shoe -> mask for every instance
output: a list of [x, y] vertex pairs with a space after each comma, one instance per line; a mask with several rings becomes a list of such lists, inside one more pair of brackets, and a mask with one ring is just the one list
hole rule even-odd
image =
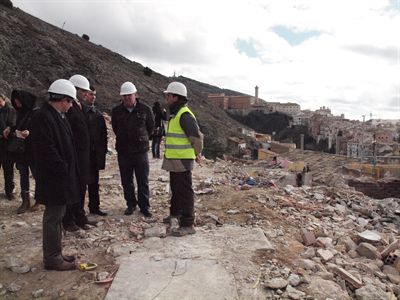
[[46, 266], [45, 264], [44, 268], [47, 270], [65, 271], [72, 270], [76, 269], [76, 265], [74, 263], [63, 260], [62, 262], [56, 265], [52, 265]]
[[91, 226], [85, 223], [86, 224], [79, 224], [78, 227], [84, 230], [88, 230], [92, 228]]
[[74, 262], [76, 259], [77, 258], [73, 255], [62, 255], [64, 261], [69, 262]]
[[174, 236], [179, 237], [187, 235], [191, 235], [196, 233], [196, 231], [193, 226], [186, 226], [184, 227], [180, 227], [171, 231], [171, 235]]
[[79, 230], [79, 227], [74, 223], [72, 224], [63, 225], [63, 227], [65, 231], [74, 232]]
[[178, 219], [179, 221], [179, 216], [173, 216], [169, 215], [168, 217], [163, 218], [163, 221], [161, 221], [165, 224], [169, 224], [171, 223], [171, 219]]
[[92, 220], [87, 220], [89, 219], [85, 220], [85, 224], [86, 224], [97, 227], [97, 223], [99, 222]]
[[12, 193], [6, 193], [6, 198], [10, 201], [14, 200], [15, 199], [15, 195]]
[[107, 216], [107, 213], [102, 211], [100, 209], [96, 210], [90, 211], [91, 214], [95, 214], [101, 216]]
[[31, 206], [30, 210], [31, 212], [35, 212], [39, 210], [40, 208], [40, 204], [36, 202], [35, 202], [33, 206]]
[[152, 217], [152, 213], [150, 211], [146, 210], [147, 211], [141, 211], [142, 214], [147, 218], [148, 218]]
[[124, 215], [132, 215], [135, 209], [132, 207], [127, 207], [127, 208], [124, 213]]

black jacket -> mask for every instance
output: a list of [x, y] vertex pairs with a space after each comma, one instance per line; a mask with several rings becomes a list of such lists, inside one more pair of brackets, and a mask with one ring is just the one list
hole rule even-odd
[[88, 123], [90, 139], [90, 154], [91, 166], [95, 167], [96, 170], [101, 170], [105, 168], [106, 155], [107, 151], [107, 130], [105, 120], [101, 113], [96, 107], [83, 105], [83, 110]]
[[6, 102], [4, 107], [0, 108], [0, 162], [4, 162], [12, 159], [11, 158], [11, 157], [7, 150], [8, 141], [9, 140], [4, 138], [3, 133], [4, 129], [8, 127], [12, 128], [15, 127], [16, 118], [16, 114], [14, 109], [9, 102]]
[[87, 120], [83, 112], [75, 101], [73, 101], [73, 104], [66, 114], [68, 120], [72, 130], [74, 141], [76, 148], [77, 158], [79, 170], [79, 177], [81, 184], [87, 184], [89, 181], [89, 165], [90, 143], [89, 129], [88, 127]]
[[78, 193], [78, 169], [76, 157], [76, 153], [71, 129], [67, 120], [62, 117], [50, 104], [45, 103], [39, 111], [34, 116], [31, 136], [32, 140], [36, 171], [36, 182], [35, 197], [38, 202], [47, 205], [58, 205], [71, 204], [77, 202], [79, 198]]
[[[11, 102], [17, 114], [16, 125], [12, 129], [11, 135], [15, 135], [15, 130], [19, 130], [22, 131], [27, 130], [31, 131], [32, 125], [32, 120], [34, 116], [38, 109], [36, 103], [37, 97], [29, 92], [21, 90], [13, 90], [11, 97]], [[31, 137], [29, 134], [25, 139], [25, 152], [20, 154], [14, 153], [12, 154], [13, 160], [19, 163], [28, 164], [32, 164], [34, 159], [33, 158], [32, 148], [31, 141]], [[18, 107], [16, 103], [17, 98], [22, 105], [22, 107]]]
[[154, 128], [154, 117], [150, 107], [143, 103], [138, 98], [136, 104], [131, 113], [121, 104], [113, 108], [112, 113], [112, 127], [116, 137], [116, 149], [119, 154], [130, 154], [147, 152], [149, 149], [149, 137], [152, 133]]

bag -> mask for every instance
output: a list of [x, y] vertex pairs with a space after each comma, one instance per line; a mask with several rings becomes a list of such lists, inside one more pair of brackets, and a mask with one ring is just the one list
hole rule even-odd
[[13, 135], [8, 143], [7, 150], [12, 153], [24, 153], [25, 151], [25, 140], [14, 135]]

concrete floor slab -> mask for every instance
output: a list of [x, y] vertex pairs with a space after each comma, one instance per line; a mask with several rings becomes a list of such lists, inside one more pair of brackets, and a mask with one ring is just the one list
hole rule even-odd
[[260, 228], [246, 228], [238, 226], [223, 226], [210, 230], [198, 229], [196, 234], [183, 237], [149, 238], [144, 240], [143, 246], [130, 254], [119, 257], [118, 261], [120, 267], [108, 292], [106, 300], [123, 299], [210, 299], [264, 299], [265, 295], [262, 287], [254, 288], [254, 282], [248, 278], [257, 278], [260, 272], [259, 267], [252, 263], [252, 258], [257, 250], [262, 251], [273, 251], [273, 247]]

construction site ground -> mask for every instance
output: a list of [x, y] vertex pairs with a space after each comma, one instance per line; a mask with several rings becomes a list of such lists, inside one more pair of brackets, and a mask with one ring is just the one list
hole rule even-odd
[[[232, 293], [225, 295], [225, 299], [272, 299], [276, 298], [289, 299], [338, 299], [355, 298], [354, 288], [342, 282], [340, 278], [332, 278], [332, 282], [342, 289], [344, 294], [337, 292], [321, 291], [321, 286], [314, 286], [312, 279], [317, 270], [310, 270], [299, 263], [300, 256], [307, 250], [300, 229], [309, 226], [312, 219], [316, 230], [324, 232], [318, 236], [330, 236], [329, 228], [341, 227], [345, 219], [334, 215], [332, 210], [326, 210], [327, 204], [332, 205], [339, 197], [345, 201], [362, 198], [362, 194], [345, 185], [340, 168], [349, 159], [331, 155], [300, 151], [290, 154], [289, 159], [307, 161], [311, 166], [316, 187], [300, 188], [282, 184], [285, 171], [268, 166], [268, 162], [253, 162], [214, 160], [205, 160], [201, 166], [196, 166], [193, 173], [197, 235], [180, 238], [165, 236], [162, 232], [151, 237], [146, 230], [165, 227], [161, 220], [169, 214], [169, 174], [161, 169], [161, 159], [150, 159], [150, 181], [152, 218], [145, 218], [136, 211], [132, 216], [124, 216], [125, 205], [115, 152], [107, 155], [107, 167], [100, 175], [101, 195], [101, 209], [109, 214], [105, 217], [89, 215], [89, 219], [98, 220], [97, 226], [86, 231], [66, 232], [63, 238], [64, 254], [76, 254], [78, 263], [94, 262], [98, 267], [90, 271], [71, 271], [61, 272], [44, 270], [42, 262], [42, 240], [41, 235], [43, 210], [16, 215], [16, 211], [21, 202], [16, 191], [16, 200], [8, 201], [2, 193], [0, 198], [0, 299], [7, 299], [117, 299], [106, 294], [114, 290], [113, 282], [123, 284], [127, 279], [123, 269], [128, 263], [133, 269], [143, 258], [143, 265], [137, 269], [143, 270], [145, 263], [149, 269], [154, 268], [154, 262], [162, 262], [167, 267], [189, 258], [195, 269], [203, 270], [212, 261], [220, 263], [222, 268], [215, 271], [212, 263], [207, 270], [216, 274], [226, 271], [233, 285], [232, 290], [225, 286]], [[189, 249], [193, 243], [202, 248], [202, 240], [205, 251], [209, 251], [210, 245], [217, 245], [224, 251], [200, 258], [204, 265], [196, 262], [199, 257], [192, 253], [188, 257], [179, 252], [175, 256], [166, 254], [165, 249]], [[269, 281], [277, 277], [288, 278], [291, 273], [301, 278], [294, 291], [284, 287], [273, 288]], [[228, 234], [230, 227], [242, 230], [236, 239], [229, 239], [229, 246], [217, 244], [224, 239], [223, 233]], [[397, 222], [382, 234], [387, 244], [399, 235]], [[249, 243], [246, 248], [246, 239], [239, 237], [253, 234], [255, 230], [261, 234], [260, 240], [266, 247]], [[392, 280], [387, 282], [385, 291], [396, 298], [396, 289], [392, 288]], [[147, 299], [168, 299], [169, 294], [155, 293]], [[164, 289], [165, 281], [161, 281], [153, 286], [153, 291]], [[140, 274], [132, 272], [131, 282], [141, 280]], [[124, 299], [146, 299], [137, 295], [127, 294]], [[196, 299], [196, 294], [182, 295], [181, 299]], [[19, 268], [11, 268], [14, 260], [19, 261]], [[1, 176], [0, 189], [3, 190], [4, 182]], [[32, 178], [31, 195], [34, 189]], [[198, 287], [204, 290], [204, 285]]]

